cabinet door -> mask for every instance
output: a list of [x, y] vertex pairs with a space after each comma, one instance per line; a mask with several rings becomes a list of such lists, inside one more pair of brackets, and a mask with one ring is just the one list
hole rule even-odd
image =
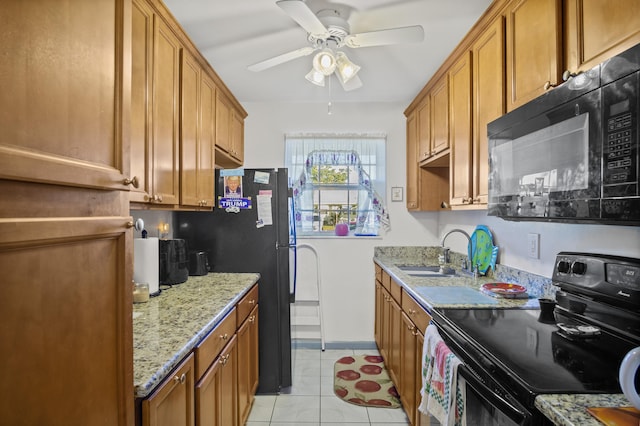
[[449, 148], [449, 84], [448, 75], [444, 75], [432, 88], [430, 97], [431, 101], [431, 131], [432, 133], [430, 155], [434, 156]]
[[199, 128], [200, 91], [201, 73], [200, 66], [190, 54], [183, 49], [181, 63], [181, 112], [180, 135], [180, 204], [187, 206], [198, 206], [199, 202], [197, 185], [198, 181]]
[[158, 204], [179, 204], [179, 117], [180, 69], [180, 42], [165, 22], [156, 16], [154, 32], [154, 61], [152, 115], [153, 140], [152, 159], [152, 183], [153, 193], [151, 201]]
[[465, 52], [459, 60], [454, 64], [449, 72], [450, 124], [450, 141], [451, 145], [450, 172], [450, 199], [452, 207], [471, 203], [472, 179], [472, 124], [471, 111], [472, 105], [471, 76], [471, 52]]
[[231, 150], [231, 116], [232, 112], [230, 103], [220, 91], [217, 91], [216, 98], [216, 147], [229, 154]]
[[382, 317], [381, 322], [382, 328], [380, 337], [381, 343], [379, 347], [379, 351], [384, 359], [387, 366], [390, 366], [389, 350], [390, 346], [391, 318], [391, 297], [386, 289], [382, 287], [381, 292], [383, 300], [382, 307]]
[[0, 290], [0, 349], [2, 360], [0, 364], [0, 411], [3, 424], [20, 425], [52, 424], [81, 425], [93, 424], [130, 425], [133, 421], [132, 324], [131, 319], [132, 292], [131, 287], [132, 267], [128, 260], [132, 253], [132, 233], [128, 217], [0, 219], [0, 269], [3, 275]]
[[131, 57], [132, 65], [131, 88], [131, 150], [130, 154], [131, 162], [131, 174], [138, 178], [138, 187], [131, 189], [130, 202], [147, 202], [152, 196], [152, 180], [149, 154], [153, 153], [152, 138], [150, 126], [151, 114], [150, 101], [151, 97], [153, 73], [153, 37], [154, 15], [145, 0], [133, 0], [132, 5], [132, 49]]
[[558, 84], [561, 67], [561, 7], [560, 0], [516, 0], [511, 2], [505, 12], [506, 22], [506, 63], [507, 67], [506, 88], [507, 111], [510, 111], [537, 97], [545, 92], [546, 83], [553, 85]]
[[406, 205], [408, 210], [415, 210], [419, 207], [418, 203], [419, 197], [418, 165], [417, 156], [418, 143], [417, 134], [418, 130], [417, 123], [417, 114], [414, 110], [407, 118], [406, 125], [407, 126], [406, 133]]
[[401, 355], [400, 351], [401, 345], [401, 337], [402, 321], [400, 305], [391, 297], [390, 304], [390, 315], [389, 322], [390, 326], [389, 339], [389, 346], [388, 350], [390, 362], [389, 363], [389, 372], [392, 379], [396, 385], [402, 386], [401, 381], [400, 371]]
[[195, 387], [195, 398], [196, 422], [198, 426], [224, 426], [237, 424], [237, 338], [234, 336]]
[[125, 181], [129, 177], [129, 99], [131, 75], [127, 54], [130, 50], [130, 3], [123, 0], [92, 2], [31, 0], [2, 2], [2, 41], [3, 59], [0, 63], [0, 75], [4, 84], [0, 94], [0, 126], [2, 133], [0, 144], [0, 178], [81, 187], [130, 190]]
[[416, 366], [416, 327], [408, 316], [403, 312], [401, 315], [402, 324], [400, 336], [401, 357], [400, 364], [401, 371], [400, 372], [400, 389], [398, 389], [404, 409], [409, 419], [411, 424], [415, 424], [416, 402], [416, 396], [415, 392], [417, 375]]
[[194, 362], [192, 354], [186, 358], [155, 392], [142, 402], [143, 418], [143, 425], [148, 426], [194, 426]]
[[381, 284], [378, 282], [376, 282], [375, 287], [375, 299], [374, 338], [377, 346], [380, 352], [382, 345], [382, 334], [384, 326], [382, 322], [383, 318], [383, 307], [385, 302], [384, 297], [384, 291]]
[[231, 155], [242, 165], [244, 158], [244, 121], [242, 117], [235, 112], [232, 113], [231, 132]]
[[248, 417], [254, 398], [255, 391], [258, 383], [257, 369], [258, 359], [257, 333], [258, 317], [258, 306], [256, 306], [238, 330], [237, 334], [238, 342], [238, 410], [240, 423], [244, 424]]
[[197, 178], [198, 195], [199, 205], [206, 207], [214, 207], [214, 186], [215, 144], [215, 101], [216, 91], [214, 81], [203, 71], [200, 88], [200, 125]]
[[421, 105], [418, 108], [417, 116], [418, 122], [418, 161], [421, 162], [427, 159], [431, 154], [431, 139], [432, 135], [431, 130], [430, 103], [430, 98], [428, 94]]
[[487, 205], [488, 196], [488, 179], [489, 173], [487, 124], [502, 115], [505, 111], [504, 90], [504, 22], [500, 16], [478, 39], [472, 46], [473, 68], [473, 100], [474, 104], [473, 113], [473, 204]]
[[640, 43], [640, 3], [636, 0], [602, 0], [598, 1], [588, 0], [564, 0], [565, 12], [565, 62], [569, 71], [574, 72], [588, 70], [606, 59]]
[[421, 412], [417, 409], [420, 405], [422, 400], [421, 392], [422, 384], [422, 350], [424, 343], [424, 336], [418, 330], [415, 337], [416, 345], [416, 362], [415, 366], [416, 372], [416, 380], [415, 382], [416, 386], [414, 392], [416, 400], [415, 422], [413, 424], [416, 426], [429, 426], [432, 424], [429, 417]]

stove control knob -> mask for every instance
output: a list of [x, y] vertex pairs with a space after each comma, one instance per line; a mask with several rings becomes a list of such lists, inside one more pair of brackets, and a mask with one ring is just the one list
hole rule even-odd
[[584, 275], [586, 271], [587, 268], [585, 263], [576, 261], [577, 262], [574, 262], [571, 268], [572, 273], [576, 275]]
[[571, 269], [571, 265], [569, 261], [563, 260], [561, 261], [559, 261], [557, 267], [558, 272], [563, 273], [569, 273]]

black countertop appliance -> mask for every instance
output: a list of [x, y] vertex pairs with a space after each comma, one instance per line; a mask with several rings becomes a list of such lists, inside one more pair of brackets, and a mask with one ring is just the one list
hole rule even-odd
[[248, 169], [216, 170], [216, 203], [213, 212], [177, 212], [177, 235], [187, 240], [190, 246], [208, 253], [209, 269], [213, 272], [242, 273], [251, 272], [260, 274], [259, 287], [259, 383], [257, 394], [275, 394], [292, 385], [291, 358], [290, 304], [290, 250], [295, 250], [295, 244], [290, 244], [290, 204], [288, 185], [287, 169]]
[[179, 284], [187, 281], [189, 273], [188, 268], [188, 255], [187, 244], [184, 239], [159, 239], [159, 283], [163, 285], [170, 285]]

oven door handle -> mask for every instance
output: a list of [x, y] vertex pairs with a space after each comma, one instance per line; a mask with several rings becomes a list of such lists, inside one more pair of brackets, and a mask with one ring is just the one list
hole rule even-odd
[[468, 385], [474, 388], [480, 396], [487, 400], [490, 404], [498, 409], [519, 425], [528, 425], [531, 421], [531, 415], [528, 411], [509, 402], [486, 385], [469, 369], [464, 365], [460, 365], [458, 369], [458, 374], [465, 379]]

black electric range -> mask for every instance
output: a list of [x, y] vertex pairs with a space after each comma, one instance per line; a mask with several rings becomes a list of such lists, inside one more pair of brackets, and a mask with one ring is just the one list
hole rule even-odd
[[531, 413], [530, 419], [512, 424], [544, 424], [541, 414], [534, 407], [535, 396], [539, 394], [604, 393], [621, 393], [618, 377], [619, 366], [627, 352], [640, 345], [640, 259], [592, 254], [563, 252], [558, 254], [552, 280], [557, 288], [555, 308], [551, 316], [536, 309], [434, 309], [433, 319], [442, 337], [469, 370], [497, 395]]

